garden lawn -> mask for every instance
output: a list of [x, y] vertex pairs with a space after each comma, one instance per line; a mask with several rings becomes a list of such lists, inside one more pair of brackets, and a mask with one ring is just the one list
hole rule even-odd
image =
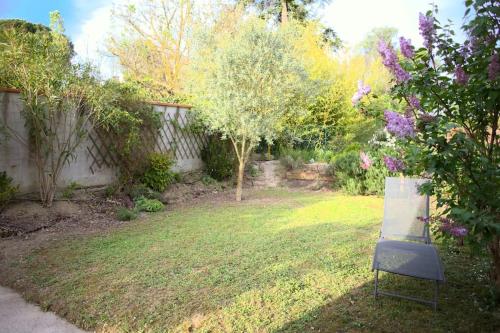
[[[485, 259], [471, 259], [463, 248], [440, 247], [449, 280], [441, 290], [440, 309], [436, 312], [426, 305], [390, 298], [373, 299], [373, 274], [370, 269], [372, 255], [383, 213], [383, 199], [376, 197], [357, 197], [325, 192], [305, 192], [277, 189], [249, 192], [247, 200], [240, 203], [221, 201], [207, 202], [146, 216], [104, 236], [95, 236], [56, 242], [33, 253], [19, 264], [26, 273], [26, 285], [31, 284], [33, 299], [83, 328], [105, 331], [155, 332], [176, 331], [247, 332], [388, 331], [399, 332], [494, 331], [500, 329], [499, 320], [487, 307], [488, 293]], [[432, 283], [408, 278], [381, 274], [382, 287], [431, 298], [433, 289]]]

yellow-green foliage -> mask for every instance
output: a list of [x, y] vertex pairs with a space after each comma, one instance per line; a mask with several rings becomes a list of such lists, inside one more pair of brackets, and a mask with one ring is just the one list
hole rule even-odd
[[[334, 53], [323, 39], [321, 33], [321, 26], [314, 22], [310, 22], [305, 25], [290, 23], [288, 29], [294, 31], [294, 49], [297, 56], [303, 64], [311, 78], [320, 82], [318, 94], [314, 101], [308, 106], [308, 112], [299, 117], [287, 118], [287, 140], [297, 140], [302, 146], [311, 147], [324, 147], [332, 142], [349, 141], [353, 140], [366, 141], [380, 125], [370, 117], [366, 117], [364, 113], [353, 107], [351, 99], [357, 88], [358, 79], [362, 78], [366, 84], [370, 85], [375, 94], [383, 96], [390, 90], [390, 75], [384, 67], [378, 55], [355, 53], [348, 49], [343, 49]], [[372, 111], [382, 112], [390, 103], [390, 99], [379, 98], [375, 104], [365, 97], [364, 105]]]

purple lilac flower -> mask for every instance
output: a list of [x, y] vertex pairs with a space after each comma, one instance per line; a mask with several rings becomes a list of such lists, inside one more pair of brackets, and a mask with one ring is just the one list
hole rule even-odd
[[359, 80], [358, 83], [358, 92], [362, 94], [362, 95], [366, 95], [370, 93], [371, 91], [371, 87], [368, 85], [364, 85], [363, 81], [361, 80]]
[[474, 35], [472, 35], [469, 41], [469, 52], [473, 53], [480, 47], [481, 43], [478, 37]]
[[392, 134], [396, 136], [401, 138], [408, 137], [412, 137], [415, 135], [414, 126], [414, 122], [412, 118], [407, 116], [404, 116], [392, 111], [386, 110], [384, 114], [386, 121], [386, 129]]
[[364, 95], [359, 94], [359, 92], [356, 92], [353, 96], [351, 100], [352, 104], [355, 105], [360, 101], [363, 96]]
[[455, 69], [455, 79], [456, 83], [460, 85], [464, 85], [467, 84], [468, 80], [468, 76], [460, 64], [458, 64]]
[[396, 172], [401, 171], [405, 169], [404, 162], [401, 160], [388, 156], [384, 156], [384, 162], [388, 170], [392, 172]]
[[498, 53], [496, 53], [492, 55], [490, 63], [488, 66], [488, 76], [489, 80], [493, 81], [496, 80], [497, 77], [500, 71], [500, 66], [499, 57]]
[[397, 56], [393, 50], [382, 40], [380, 40], [378, 46], [378, 50], [382, 58], [384, 66], [386, 66], [395, 76], [398, 83], [406, 82], [411, 79], [411, 75], [404, 70], [399, 63]]
[[428, 224], [430, 221], [430, 217], [418, 216], [417, 219], [418, 220], [425, 224]]
[[400, 48], [403, 55], [407, 58], [412, 58], [414, 55], [413, 47], [412, 47], [410, 39], [405, 39], [404, 37], [400, 37], [399, 41], [400, 43]]
[[360, 152], [360, 161], [361, 159], [360, 166], [361, 168], [367, 170], [370, 168], [373, 162], [372, 161], [366, 153], [362, 152]]
[[421, 109], [421, 107], [420, 100], [415, 96], [413, 95], [408, 98], [408, 99], [410, 106], [412, 109], [417, 110]]
[[467, 58], [470, 54], [471, 51], [469, 42], [467, 41], [460, 47], [459, 52], [459, 53], [463, 58]]
[[368, 85], [364, 85], [363, 81], [359, 80], [358, 83], [358, 90], [353, 96], [351, 100], [352, 104], [355, 105], [360, 101], [363, 96], [368, 95], [371, 91], [371, 87]]
[[421, 13], [419, 13], [419, 29], [420, 33], [424, 40], [424, 46], [428, 49], [432, 49], [432, 45], [434, 40], [435, 31], [434, 26], [434, 20], [433, 16], [427, 16]]
[[467, 236], [468, 232], [468, 229], [464, 227], [460, 226], [454, 226], [450, 228], [449, 232], [452, 236], [460, 238]]

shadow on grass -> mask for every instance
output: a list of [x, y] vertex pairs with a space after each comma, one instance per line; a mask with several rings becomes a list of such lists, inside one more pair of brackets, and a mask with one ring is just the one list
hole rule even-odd
[[[498, 332], [500, 328], [500, 322], [498, 317], [487, 311], [480, 311], [472, 298], [449, 285], [444, 285], [439, 299], [440, 303], [437, 311], [428, 305], [386, 296], [380, 296], [376, 299], [373, 294], [374, 288], [374, 282], [370, 281], [325, 304], [305, 313], [299, 318], [288, 322], [273, 333], [296, 332], [356, 332], [360, 331], [377, 332]], [[432, 299], [433, 283], [429, 281], [413, 280], [407, 277], [397, 276], [386, 276], [379, 280], [384, 290], [389, 291], [397, 291], [402, 295], [418, 296]]]
[[[458, 265], [464, 262], [462, 257], [449, 258], [449, 253], [444, 253], [448, 266], [448, 282], [440, 284], [439, 307], [435, 311], [431, 305], [384, 295], [374, 296], [374, 279], [350, 290], [339, 297], [329, 300], [324, 304], [304, 313], [300, 317], [290, 321], [278, 329], [272, 331], [273, 333], [296, 332], [356, 332], [360, 331], [377, 332], [500, 332], [500, 313], [498, 308], [492, 308], [490, 291], [488, 283], [477, 283], [481, 281], [473, 278], [468, 269], [478, 269], [473, 265]], [[433, 301], [435, 282], [383, 272], [379, 272], [379, 289], [388, 292], [395, 292], [401, 295], [416, 297], [426, 300]]]

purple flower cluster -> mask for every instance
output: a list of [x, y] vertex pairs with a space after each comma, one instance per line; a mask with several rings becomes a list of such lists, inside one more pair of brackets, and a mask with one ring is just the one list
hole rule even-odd
[[370, 168], [373, 162], [372, 161], [366, 153], [362, 152], [360, 152], [360, 161], [361, 159], [360, 166], [361, 168], [367, 170]]
[[410, 39], [405, 39], [404, 37], [400, 37], [399, 41], [400, 45], [400, 49], [403, 55], [407, 58], [412, 58], [414, 55], [413, 47], [412, 47]]
[[404, 116], [392, 111], [386, 110], [384, 114], [386, 122], [386, 129], [392, 134], [396, 136], [401, 138], [408, 137], [413, 137], [415, 134], [414, 125], [414, 121], [411, 117]]
[[424, 40], [424, 45], [428, 50], [432, 49], [432, 45], [434, 40], [435, 31], [434, 26], [434, 20], [433, 16], [427, 16], [421, 13], [419, 13], [419, 29], [420, 33]]
[[386, 66], [396, 78], [397, 82], [400, 83], [405, 82], [411, 79], [411, 75], [404, 70], [399, 63], [396, 53], [389, 47], [390, 46], [381, 39], [378, 44], [378, 50], [382, 58], [384, 66]]
[[497, 78], [500, 71], [500, 64], [499, 57], [498, 53], [496, 53], [492, 55], [490, 63], [488, 66], [488, 76], [489, 80], [493, 81]]
[[363, 81], [359, 80], [358, 83], [358, 90], [353, 96], [351, 100], [352, 104], [355, 105], [360, 101], [363, 96], [368, 95], [371, 91], [371, 87], [368, 85], [364, 85]]
[[468, 229], [463, 226], [457, 225], [454, 221], [449, 218], [445, 217], [440, 217], [439, 220], [440, 224], [439, 229], [443, 232], [447, 233], [457, 238], [462, 238], [468, 235]]
[[396, 172], [401, 171], [405, 169], [405, 166], [403, 161], [389, 156], [384, 156], [384, 162], [388, 170], [392, 172]]
[[415, 96], [413, 95], [409, 97], [408, 100], [410, 107], [415, 110], [420, 110], [421, 108], [420, 100]]
[[430, 221], [430, 217], [418, 216], [417, 219], [418, 220], [425, 224], [428, 224]]
[[468, 76], [465, 72], [463, 68], [460, 64], [458, 64], [455, 69], [455, 82], [460, 85], [466, 85], [468, 81]]
[[460, 238], [467, 236], [469, 230], [464, 227], [455, 226], [450, 229], [450, 234], [455, 237]]

